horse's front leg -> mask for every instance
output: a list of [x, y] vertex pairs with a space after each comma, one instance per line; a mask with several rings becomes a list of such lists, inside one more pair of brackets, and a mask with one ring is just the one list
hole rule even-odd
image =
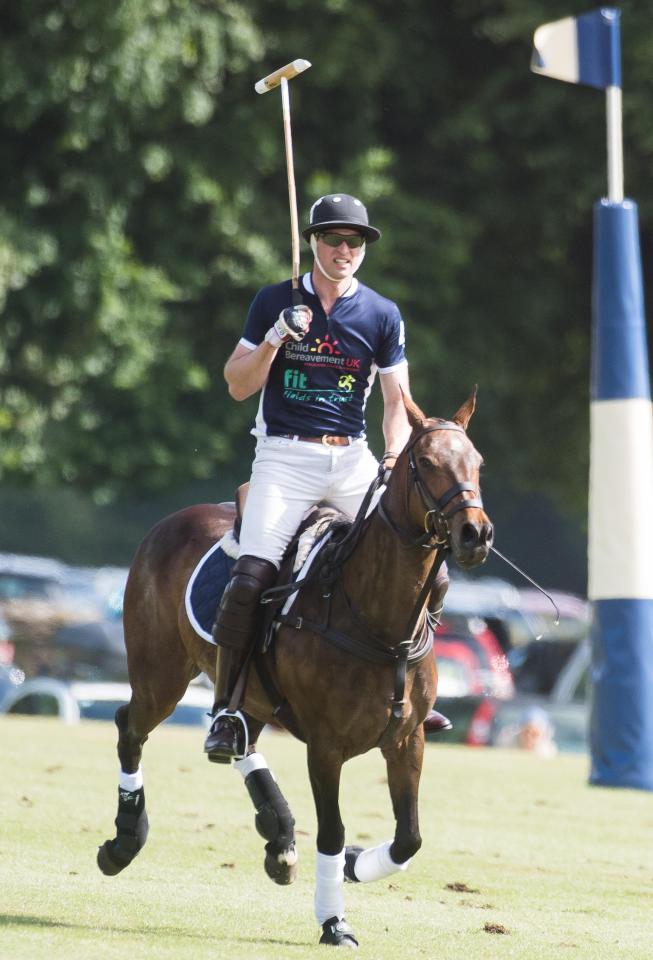
[[256, 750], [256, 743], [263, 724], [248, 716], [247, 721], [252, 741], [248, 755], [241, 760], [234, 761], [234, 766], [242, 776], [256, 811], [255, 825], [258, 832], [266, 841], [264, 867], [267, 874], [276, 884], [285, 885], [292, 883], [296, 877], [298, 857], [295, 844], [294, 821], [291, 811], [263, 755]]
[[322, 744], [308, 743], [308, 767], [315, 804], [318, 824], [315, 901], [314, 905], [316, 918], [322, 929], [320, 944], [357, 948], [358, 943], [344, 917], [344, 878], [345, 858], [344, 841], [345, 833], [339, 810], [339, 787], [343, 759], [339, 752]]
[[424, 732], [421, 723], [410, 736], [398, 742], [390, 742], [381, 748], [386, 761], [389, 787], [396, 824], [394, 840], [366, 849], [355, 847], [347, 848], [345, 873], [346, 879], [356, 882], [367, 882], [385, 878], [398, 871], [407, 869], [409, 862], [421, 847], [418, 817], [418, 791], [424, 753]]

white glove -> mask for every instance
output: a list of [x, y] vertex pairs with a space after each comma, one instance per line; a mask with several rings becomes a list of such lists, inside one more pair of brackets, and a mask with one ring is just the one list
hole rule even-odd
[[308, 306], [302, 304], [291, 308], [287, 308], [280, 313], [277, 320], [265, 335], [265, 340], [276, 348], [291, 339], [297, 342], [301, 341], [308, 332], [312, 319], [312, 312]]

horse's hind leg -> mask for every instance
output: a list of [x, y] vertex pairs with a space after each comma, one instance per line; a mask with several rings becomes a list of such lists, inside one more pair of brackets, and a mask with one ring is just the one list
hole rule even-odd
[[345, 873], [346, 879], [356, 882], [367, 882], [387, 877], [398, 871], [407, 869], [409, 862], [421, 847], [418, 818], [418, 790], [423, 758], [424, 744], [423, 728], [421, 724], [407, 739], [381, 748], [387, 764], [389, 786], [396, 824], [394, 840], [363, 850], [358, 847], [347, 847]]
[[264, 867], [267, 874], [276, 884], [287, 885], [294, 881], [297, 871], [297, 853], [295, 845], [294, 819], [287, 803], [279, 787], [262, 754], [256, 751], [255, 745], [263, 725], [248, 717], [248, 725], [252, 742], [252, 749], [244, 759], [234, 762], [234, 766], [242, 775], [247, 789], [256, 810], [255, 828], [266, 841]]
[[129, 865], [145, 844], [149, 827], [146, 810], [142, 771], [140, 764], [143, 746], [150, 732], [172, 712], [185, 691], [191, 678], [197, 671], [187, 659], [183, 664], [168, 663], [165, 680], [158, 690], [149, 684], [142, 690], [136, 685], [129, 705], [123, 705], [116, 712], [115, 720], [119, 733], [117, 749], [120, 762], [120, 771], [118, 797], [118, 812], [115, 820], [116, 836], [106, 842], [98, 849], [97, 862], [100, 869], [105, 875], [116, 875]]
[[118, 803], [118, 811], [115, 822], [117, 834], [114, 839], [105, 841], [98, 851], [97, 862], [100, 869], [105, 875], [114, 876], [128, 866], [146, 842], [149, 826], [146, 810], [142, 773], [140, 765], [143, 744], [147, 739], [147, 734], [140, 740], [135, 741], [129, 737], [129, 705], [123, 705], [116, 711], [115, 720], [119, 732], [118, 751], [120, 762], [120, 775]]

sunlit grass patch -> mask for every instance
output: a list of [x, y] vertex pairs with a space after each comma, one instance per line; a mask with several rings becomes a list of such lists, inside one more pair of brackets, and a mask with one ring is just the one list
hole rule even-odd
[[[147, 847], [119, 877], [102, 877], [95, 864], [96, 848], [112, 834], [118, 792], [114, 725], [88, 722], [71, 728], [51, 719], [1, 718], [0, 731], [2, 831], [0, 845], [0, 960], [109, 960], [167, 958], [190, 960], [305, 958], [316, 954], [318, 931], [313, 915], [315, 818], [302, 745], [283, 734], [265, 734], [260, 744], [295, 814], [300, 858], [299, 880], [291, 887], [276, 887], [263, 873], [263, 842], [253, 827], [253, 810], [239, 774], [206, 763], [200, 730], [166, 726], [153, 734], [144, 752], [145, 786], [151, 829]], [[653, 798], [645, 792], [589, 788], [586, 758], [564, 756], [546, 760], [514, 751], [477, 750], [428, 744], [422, 781], [420, 815], [423, 846], [408, 871], [371, 885], [346, 885], [347, 916], [361, 942], [361, 955], [380, 960], [422, 956], [442, 960], [494, 960], [499, 957], [539, 960], [566, 958], [650, 960], [653, 937], [653, 857], [649, 840], [653, 823]], [[393, 823], [382, 757], [377, 751], [344, 766], [341, 805], [350, 844], [371, 845], [392, 837]]]

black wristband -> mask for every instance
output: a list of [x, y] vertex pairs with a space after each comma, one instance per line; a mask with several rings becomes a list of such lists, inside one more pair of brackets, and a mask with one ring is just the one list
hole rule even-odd
[[392, 451], [386, 451], [383, 455], [381, 459], [382, 464], [386, 459], [392, 458], [396, 459], [400, 455]]

